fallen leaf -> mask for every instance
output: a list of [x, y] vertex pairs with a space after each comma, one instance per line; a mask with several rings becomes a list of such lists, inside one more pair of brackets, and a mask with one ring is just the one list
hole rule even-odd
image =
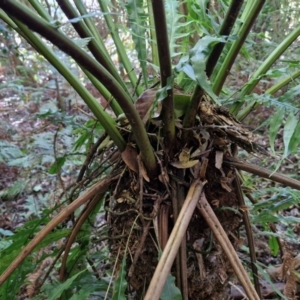
[[133, 147], [129, 145], [127, 145], [125, 149], [121, 154], [122, 159], [126, 165], [127, 165], [129, 169], [137, 173], [138, 173], [138, 169], [137, 154], [138, 156], [136, 149]]
[[179, 160], [181, 163], [185, 163], [189, 161], [190, 157], [190, 149], [186, 148], [183, 148], [180, 154], [179, 155]]
[[170, 164], [176, 168], [181, 169], [185, 169], [190, 168], [196, 165], [199, 161], [200, 160], [189, 160], [191, 161], [184, 162], [176, 161], [178, 162], [173, 162]]
[[154, 88], [150, 89], [148, 89], [143, 93], [140, 96], [136, 101], [135, 104], [134, 103], [136, 109], [144, 123], [145, 123], [148, 121], [150, 114], [151, 108], [152, 110], [152, 105], [155, 99], [158, 89]]
[[138, 162], [140, 167], [139, 170], [140, 171], [142, 176], [144, 177], [142, 178], [148, 182], [150, 182], [150, 180], [147, 174], [147, 172], [141, 159], [140, 160], [140, 156], [138, 161], [140, 162]]

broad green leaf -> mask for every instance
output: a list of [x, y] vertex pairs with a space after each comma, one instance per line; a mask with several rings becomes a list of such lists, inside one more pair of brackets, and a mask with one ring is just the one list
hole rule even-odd
[[262, 104], [266, 106], [272, 106], [278, 109], [280, 109], [282, 114], [284, 115], [283, 111], [284, 112], [293, 112], [296, 114], [299, 110], [296, 106], [292, 104], [287, 102], [283, 102], [282, 98], [279, 102], [280, 97], [278, 98], [271, 96], [273, 95], [267, 94], [258, 94], [252, 93], [254, 94], [244, 96], [242, 100], [242, 102], [250, 102], [254, 100], [258, 103]]
[[262, 275], [266, 282], [268, 282], [273, 289], [282, 299], [287, 300], [287, 299], [280, 291], [272, 281], [272, 280], [267, 272], [265, 272], [266, 266], [261, 267], [259, 263], [255, 263], [256, 266], [260, 274]]
[[294, 113], [290, 113], [286, 121], [284, 128], [283, 138], [285, 150], [284, 148], [284, 157], [287, 157], [289, 153], [289, 147], [291, 139], [294, 133], [298, 123], [298, 118]]
[[270, 70], [265, 74], [269, 76], [267, 77], [275, 78], [282, 77], [280, 76], [287, 75], [288, 73], [288, 68], [278, 68], [280, 69], [276, 69]]
[[276, 136], [277, 136], [278, 130], [280, 127], [282, 123], [284, 116], [284, 112], [283, 114], [282, 110], [278, 110], [271, 118], [270, 120], [269, 139], [270, 143], [270, 147], [273, 153], [275, 153], [274, 144]]
[[176, 69], [178, 72], [182, 72], [186, 74], [186, 75], [194, 81], [196, 81], [196, 79], [194, 71], [189, 61], [189, 56], [183, 56], [178, 63], [176, 67]]
[[53, 289], [53, 293], [48, 297], [48, 300], [55, 300], [61, 296], [63, 292], [69, 288], [72, 284], [75, 279], [84, 272], [86, 272], [86, 270], [84, 270], [82, 271], [77, 273], [73, 276], [61, 284], [55, 287], [55, 289]]
[[19, 158], [24, 156], [24, 155], [21, 150], [17, 146], [10, 142], [4, 140], [0, 140], [0, 160], [2, 157], [5, 162], [5, 160], [9, 161], [13, 158]]
[[173, 88], [174, 78], [174, 76], [172, 76], [167, 79], [167, 84], [166, 86], [159, 89], [156, 94], [156, 98], [155, 101], [161, 101], [167, 97], [167, 91]]
[[183, 298], [179, 289], [175, 284], [175, 277], [170, 274], [169, 274], [167, 278], [167, 280], [164, 287], [160, 297], [161, 300], [180, 300]]
[[127, 286], [126, 275], [126, 256], [124, 255], [118, 277], [115, 283], [114, 288], [114, 292], [112, 300], [125, 300], [127, 299], [125, 294]]
[[74, 145], [74, 149], [75, 151], [77, 150], [84, 145], [86, 141], [89, 141], [87, 140], [91, 137], [91, 133], [87, 130], [84, 130], [81, 134], [79, 138], [75, 141]]
[[[4, 271], [17, 256], [21, 252], [23, 247], [27, 244], [29, 239], [35, 232], [38, 228], [35, 230], [32, 229], [28, 230], [21, 229], [21, 231], [16, 233], [8, 238], [7, 239], [8, 241], [12, 241], [12, 244], [8, 247], [0, 251], [0, 273]], [[47, 235], [35, 249], [34, 251], [37, 251], [42, 248], [58, 240], [66, 237], [71, 232], [67, 228], [62, 230], [57, 230]], [[46, 219], [46, 223], [50, 220]], [[36, 220], [39, 222], [41, 220]]]
[[190, 95], [182, 94], [174, 94], [174, 103], [175, 109], [174, 109], [176, 117], [176, 118], [180, 118], [183, 114], [184, 115], [189, 104], [191, 96]]
[[289, 195], [279, 194], [278, 197], [275, 197], [272, 199], [261, 202], [255, 205], [254, 211], [258, 211], [262, 209], [268, 209], [266, 210], [270, 213], [275, 213], [282, 210], [286, 209], [291, 206], [294, 205], [296, 205], [298, 201]]
[[206, 59], [207, 59], [215, 44], [221, 42], [225, 43], [227, 41], [223, 38], [219, 37], [206, 36], [199, 40], [195, 46], [191, 51], [190, 56], [191, 63], [193, 68], [198, 85], [202, 87], [209, 96], [213, 99], [215, 103], [220, 104], [215, 94], [213, 93], [211, 85], [207, 78], [206, 71]]
[[66, 157], [64, 156], [62, 157], [58, 157], [56, 160], [51, 166], [49, 170], [49, 174], [57, 174], [58, 171], [61, 170], [61, 169], [64, 164], [66, 160]]
[[220, 42], [224, 43], [226, 42], [225, 38], [219, 37], [205, 36], [197, 42], [197, 43], [191, 50], [189, 56], [185, 56], [181, 59], [176, 67], [177, 71], [182, 71], [183, 72], [192, 79], [196, 81], [198, 85], [202, 87], [205, 92], [212, 98], [214, 102], [220, 105], [220, 103], [215, 94], [213, 93], [211, 85], [207, 77], [206, 72], [206, 61], [209, 55], [213, 48], [213, 45]]

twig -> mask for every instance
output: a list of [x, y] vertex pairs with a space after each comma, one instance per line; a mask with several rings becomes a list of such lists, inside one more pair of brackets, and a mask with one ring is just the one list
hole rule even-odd
[[61, 174], [61, 170], [58, 164], [57, 157], [57, 153], [56, 144], [58, 133], [62, 125], [60, 123], [55, 133], [54, 137], [53, 148], [55, 161], [56, 167], [57, 177], [60, 183], [65, 195], [66, 199], [68, 199], [68, 197], [66, 189], [63, 180], [62, 182]]
[[261, 300], [261, 298], [262, 298], [259, 281], [258, 275], [258, 271], [256, 265], [256, 257], [254, 241], [253, 235], [250, 222], [249, 217], [247, 210], [241, 208], [246, 206], [245, 203], [241, 187], [241, 181], [239, 177], [239, 175], [236, 169], [235, 170], [235, 179], [233, 183], [235, 187], [236, 191], [236, 195], [239, 202], [239, 207], [240, 205], [243, 216], [243, 221], [245, 226], [247, 237], [250, 252], [251, 266], [251, 267], [253, 274], [254, 285], [257, 293]]
[[[137, 249], [136, 250], [133, 260], [128, 272], [128, 277], [130, 278], [134, 272], [135, 266], [142, 252], [146, 238], [149, 232], [149, 228], [151, 223], [151, 221], [148, 221], [147, 224], [144, 225], [143, 229], [143, 233], [140, 239], [139, 245]], [[141, 219], [143, 219], [142, 217]]]
[[198, 178], [192, 183], [177, 220], [158, 264], [155, 271], [145, 296], [143, 300], [157, 300], [159, 299], [164, 286], [181, 243], [193, 214], [199, 198], [202, 192], [205, 182], [201, 182]]
[[139, 210], [142, 216], [143, 214], [143, 188], [144, 184], [142, 172], [142, 164], [140, 155], [137, 156], [138, 167], [139, 173], [138, 172], [139, 182]]
[[53, 260], [46, 273], [43, 277], [40, 283], [39, 284], [39, 288], [41, 288], [50, 274], [54, 267], [56, 263], [64, 251], [64, 245], [63, 245], [56, 256], [54, 260]]
[[276, 182], [281, 183], [287, 186], [300, 190], [300, 181], [294, 179], [275, 172], [270, 171], [262, 167], [257, 166], [249, 163], [243, 162], [231, 157], [226, 157], [226, 160], [223, 161], [224, 164], [235, 167], [236, 168], [259, 176]]
[[235, 273], [243, 287], [247, 295], [250, 300], [258, 300], [260, 299], [250, 280], [248, 275], [244, 269], [234, 248], [233, 247], [217, 217], [207, 201], [206, 197], [203, 192], [197, 205], [199, 211], [213, 232], [215, 237], [221, 246], [229, 261]]
[[140, 83], [142, 77], [142, 73], [140, 73], [137, 81], [135, 85], [134, 89], [132, 93], [132, 98], [136, 93], [137, 89]]
[[82, 226], [85, 221], [89, 216], [91, 212], [95, 207], [99, 201], [104, 195], [103, 193], [99, 193], [101, 194], [96, 194], [86, 206], [85, 208], [77, 219], [72, 231], [66, 243], [65, 244], [65, 249], [64, 254], [62, 258], [62, 261], [60, 269], [60, 281], [64, 281], [65, 279], [66, 271], [65, 273], [66, 265], [67, 261], [71, 247]]
[[89, 150], [88, 154], [83, 164], [76, 181], [77, 183], [81, 181], [86, 170], [91, 161], [99, 146], [106, 137], [108, 135], [104, 134], [97, 140], [97, 141]]

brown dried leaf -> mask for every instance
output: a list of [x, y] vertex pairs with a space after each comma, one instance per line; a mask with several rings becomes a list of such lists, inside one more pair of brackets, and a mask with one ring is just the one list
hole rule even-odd
[[123, 160], [130, 170], [134, 171], [134, 172], [138, 173], [138, 169], [137, 154], [138, 156], [136, 149], [133, 147], [129, 145], [127, 145], [125, 149], [121, 154], [121, 156]]
[[158, 177], [160, 181], [161, 182], [165, 184], [168, 184], [170, 181], [169, 176], [166, 170], [165, 169], [164, 167], [161, 174], [160, 173]]
[[119, 203], [123, 203], [126, 199], [127, 198], [121, 197], [117, 199], [118, 204]]
[[135, 107], [139, 114], [139, 115], [144, 122], [145, 123], [148, 121], [150, 113], [150, 110], [155, 99], [158, 88], [147, 89], [144, 93], [143, 92], [140, 96], [136, 101], [135, 103]]
[[202, 162], [201, 168], [200, 170], [200, 174], [199, 174], [201, 179], [204, 179], [206, 175], [206, 171], [208, 163], [208, 159], [206, 157]]
[[196, 259], [197, 257], [200, 279], [203, 280], [206, 278], [206, 270], [202, 254], [200, 253], [199, 252], [199, 251], [203, 251], [202, 247], [203, 247], [204, 242], [204, 238], [203, 238], [196, 240], [193, 244], [193, 248], [197, 251], [196, 254]]
[[141, 159], [139, 159], [139, 167], [140, 165], [139, 171], [140, 171], [142, 176], [144, 177], [142, 178], [148, 182], [150, 182], [150, 180], [147, 174], [147, 172], [143, 163]]
[[181, 163], [185, 163], [189, 161], [190, 157], [190, 149], [186, 148], [183, 148], [180, 154], [179, 155], [179, 160]]

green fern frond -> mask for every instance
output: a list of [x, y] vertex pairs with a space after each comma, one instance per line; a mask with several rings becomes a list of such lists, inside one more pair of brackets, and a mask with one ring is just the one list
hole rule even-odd
[[[181, 14], [179, 10], [180, 1], [176, 0], [167, 0], [165, 6], [166, 6], [165, 10], [166, 10], [167, 25], [169, 41], [170, 50], [171, 58], [182, 54], [182, 44], [187, 45], [187, 41], [183, 38], [189, 38], [191, 34], [190, 30], [185, 30], [186, 26], [187, 27], [191, 25], [192, 21], [185, 21], [185, 15]], [[181, 51], [177, 52], [180, 47]]]
[[252, 94], [244, 97], [243, 101], [248, 102], [254, 100], [258, 103], [273, 107], [278, 109], [282, 109], [285, 113], [291, 112], [298, 113], [300, 109], [289, 102], [287, 102], [287, 99], [292, 95], [288, 95], [288, 93], [285, 94], [277, 98], [271, 95], [267, 94], [259, 94], [261, 95], [256, 94]]

